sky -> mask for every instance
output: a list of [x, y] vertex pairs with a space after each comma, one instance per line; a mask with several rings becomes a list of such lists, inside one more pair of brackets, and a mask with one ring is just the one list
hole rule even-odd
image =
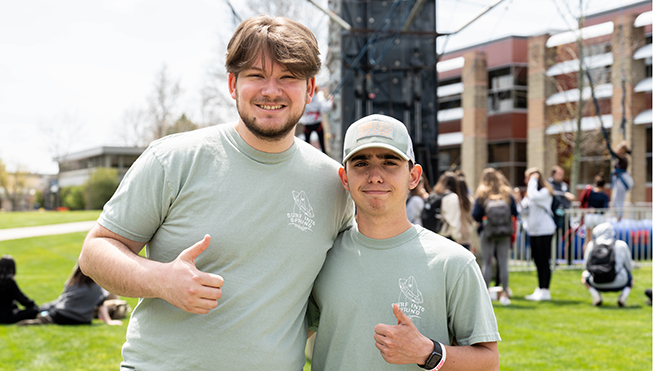
[[[118, 132], [126, 111], [144, 108], [158, 72], [166, 65], [169, 74], [179, 82], [183, 92], [179, 102], [179, 109], [195, 121], [199, 110], [199, 93], [208, 77], [208, 71], [220, 62], [222, 41], [227, 42], [235, 26], [225, 0], [190, 0], [186, 1], [162, 0], [102, 0], [98, 1], [76, 0], [23, 0], [19, 1], [0, 1], [0, 158], [12, 172], [16, 170], [52, 174], [58, 171], [57, 164], [52, 160], [54, 148], [66, 141], [57, 138], [74, 138], [67, 147], [69, 153], [104, 145], [121, 145]], [[505, 0], [458, 34], [450, 36], [446, 51], [485, 42], [509, 35], [533, 35], [552, 29], [562, 31], [576, 26], [567, 9], [577, 15], [579, 0]], [[494, 0], [437, 0], [437, 32], [452, 32], [463, 25]], [[636, 0], [583, 0], [588, 14], [640, 2]], [[242, 9], [240, 0], [230, 0], [241, 17], [251, 15], [249, 10]], [[442, 48], [445, 37], [437, 39]], [[558, 6], [565, 15], [559, 15]]]

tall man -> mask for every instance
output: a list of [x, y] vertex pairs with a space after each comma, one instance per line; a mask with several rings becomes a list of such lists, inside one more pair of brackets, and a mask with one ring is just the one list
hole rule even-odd
[[[311, 32], [299, 23], [287, 19], [258, 16], [242, 22], [229, 42], [226, 61], [230, 94], [235, 99], [240, 118], [238, 122], [171, 136], [154, 142], [131, 168], [85, 241], [80, 258], [82, 270], [105, 288], [120, 295], [141, 298], [131, 317], [123, 350], [122, 370], [245, 370], [250, 369], [301, 370], [305, 364], [304, 349], [307, 331], [304, 316], [312, 285], [337, 234], [352, 224], [354, 205], [336, 177], [339, 164], [294, 136], [294, 129], [313, 93], [320, 62], [317, 41]], [[137, 255], [146, 244], [146, 258]]]
[[461, 370], [495, 370], [500, 366], [497, 343], [500, 339], [491, 302], [482, 276], [474, 256], [460, 245], [408, 221], [406, 214], [406, 195], [421, 179], [422, 167], [415, 162], [412, 144], [405, 125], [389, 116], [371, 115], [351, 124], [345, 135], [343, 167], [338, 170], [344, 189], [349, 190], [357, 209], [356, 218], [357, 224], [338, 237], [315, 284], [310, 312], [311, 327], [318, 330], [312, 361], [312, 370], [419, 370], [418, 364], [426, 369]]

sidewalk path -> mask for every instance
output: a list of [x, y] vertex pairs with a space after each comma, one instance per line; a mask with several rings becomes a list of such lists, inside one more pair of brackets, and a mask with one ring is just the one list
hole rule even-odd
[[75, 222], [62, 224], [28, 227], [4, 229], [0, 229], [0, 241], [33, 237], [70, 233], [88, 231], [93, 227], [96, 221], [91, 221]]

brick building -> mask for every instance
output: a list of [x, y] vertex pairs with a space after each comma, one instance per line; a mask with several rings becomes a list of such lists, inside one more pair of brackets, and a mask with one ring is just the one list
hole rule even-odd
[[[476, 187], [483, 169], [488, 166], [500, 169], [514, 186], [524, 186], [524, 169], [536, 165], [548, 176], [552, 166], [559, 164], [565, 168], [568, 182], [580, 100], [578, 81], [580, 52], [575, 31], [527, 37], [512, 36], [446, 53], [437, 64], [438, 80], [438, 168], [440, 172], [454, 168], [464, 170], [470, 187]], [[636, 182], [628, 197], [630, 202], [650, 202], [652, 175], [652, 18], [652, 0], [585, 17], [581, 34], [583, 67], [590, 71], [602, 124], [592, 100], [591, 88], [585, 77], [582, 92], [583, 101], [581, 127], [584, 140], [578, 189], [590, 183], [598, 172], [603, 172], [607, 179], [610, 175], [610, 161], [601, 130], [602, 125], [613, 146], [625, 138], [632, 148], [630, 172]], [[625, 131], [620, 130], [625, 117]]]

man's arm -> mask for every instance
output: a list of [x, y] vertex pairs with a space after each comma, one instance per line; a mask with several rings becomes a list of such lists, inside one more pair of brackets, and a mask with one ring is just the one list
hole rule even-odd
[[88, 234], [84, 242], [79, 261], [81, 270], [106, 290], [122, 296], [148, 298], [162, 298], [180, 309], [197, 314], [205, 314], [217, 306], [217, 301], [222, 295], [223, 280], [220, 276], [199, 271], [195, 266], [195, 258], [206, 249], [210, 242], [210, 236], [206, 235], [203, 240], [182, 251], [173, 262], [163, 263], [144, 258], [138, 254], [145, 244], [130, 240], [112, 232], [97, 223]]
[[[393, 312], [399, 323], [395, 326], [379, 324], [375, 327], [375, 334], [376, 346], [387, 363], [397, 364], [424, 364], [434, 349], [433, 342], [418, 331], [412, 320], [401, 311], [396, 303], [393, 307]], [[459, 370], [499, 370], [499, 356], [497, 342], [485, 342], [464, 346], [449, 346], [445, 344], [446, 354], [446, 359], [442, 371]]]

